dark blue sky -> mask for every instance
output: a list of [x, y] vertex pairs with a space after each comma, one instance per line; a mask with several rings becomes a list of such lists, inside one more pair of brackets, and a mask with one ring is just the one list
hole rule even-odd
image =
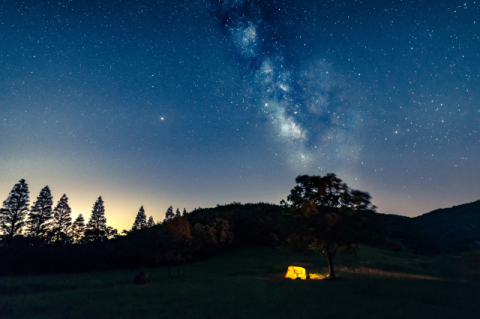
[[157, 220], [162, 220], [167, 207], [208, 207], [231, 202], [277, 202], [286, 197], [298, 174], [324, 175], [333, 171], [350, 186], [370, 193], [379, 212], [415, 216], [440, 207], [447, 207], [479, 199], [480, 117], [480, 3], [472, 1], [272, 1], [267, 4], [259, 1], [0, 1], [0, 192], [5, 198], [18, 179], [25, 178], [30, 186], [32, 203], [43, 186], [50, 185], [56, 202], [66, 192], [74, 214], [88, 216], [98, 195], [104, 198], [108, 223], [121, 229], [130, 227], [141, 204]]

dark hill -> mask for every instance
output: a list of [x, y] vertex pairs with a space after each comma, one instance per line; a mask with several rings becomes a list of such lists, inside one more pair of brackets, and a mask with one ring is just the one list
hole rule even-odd
[[227, 221], [234, 236], [236, 244], [245, 245], [276, 246], [280, 244], [280, 233], [277, 222], [281, 207], [273, 204], [262, 203], [250, 204], [252, 203], [243, 204], [235, 202], [225, 205], [218, 205], [213, 208], [197, 208], [186, 216], [192, 225], [198, 223], [208, 225], [219, 219]]
[[394, 215], [386, 215], [380, 214], [380, 218], [389, 235], [393, 237], [401, 238], [404, 244], [414, 249], [419, 252], [434, 252], [467, 250], [473, 248], [480, 248], [480, 200], [474, 202], [460, 205], [449, 208], [438, 209], [414, 218]]
[[461, 250], [473, 246], [480, 247], [480, 200], [474, 202], [442, 209], [438, 209], [417, 217], [413, 219], [419, 228], [430, 238], [435, 238], [448, 250]]
[[[372, 213], [366, 212], [372, 232], [368, 236], [378, 233], [379, 226], [387, 236], [401, 240], [403, 244], [419, 253], [431, 253], [463, 251], [473, 248], [480, 248], [480, 200], [474, 202], [446, 208], [438, 209], [414, 218], [403, 216]], [[277, 220], [281, 209], [279, 205], [261, 203], [253, 204], [234, 203], [226, 205], [219, 205], [213, 208], [199, 208], [188, 214], [189, 221], [193, 224], [197, 223], [208, 224], [219, 218], [224, 219], [228, 221], [238, 243], [274, 246], [281, 242], [281, 235], [277, 226]], [[375, 240], [371, 243], [365, 242], [371, 244], [380, 242]]]

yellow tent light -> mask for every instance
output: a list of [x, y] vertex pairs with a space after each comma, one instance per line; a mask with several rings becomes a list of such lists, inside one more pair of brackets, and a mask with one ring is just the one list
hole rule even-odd
[[325, 276], [315, 273], [312, 273], [308, 274], [309, 279], [318, 279], [320, 280], [325, 278]]
[[287, 272], [285, 276], [285, 278], [296, 279], [305, 279], [307, 278], [305, 268], [301, 267], [293, 266], [289, 266]]

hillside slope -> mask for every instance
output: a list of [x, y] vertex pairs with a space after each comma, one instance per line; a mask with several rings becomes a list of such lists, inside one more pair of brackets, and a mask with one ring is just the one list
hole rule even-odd
[[412, 219], [417, 228], [421, 229], [423, 233], [430, 238], [435, 239], [448, 250], [459, 250], [475, 246], [480, 249], [480, 199], [474, 202], [442, 209], [438, 209]]
[[401, 238], [404, 244], [414, 249], [419, 252], [433, 252], [467, 250], [473, 248], [480, 248], [480, 200], [474, 202], [446, 208], [438, 209], [414, 218], [394, 215], [386, 215], [380, 214], [380, 218], [388, 234], [393, 237]]

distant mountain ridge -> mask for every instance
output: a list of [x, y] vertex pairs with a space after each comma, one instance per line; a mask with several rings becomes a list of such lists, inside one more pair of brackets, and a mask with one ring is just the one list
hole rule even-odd
[[480, 248], [480, 200], [477, 201], [448, 208], [437, 209], [428, 213], [412, 218], [394, 215], [382, 215], [381, 219], [390, 236], [401, 238], [406, 245], [420, 252], [424, 252], [429, 251], [433, 252], [467, 250], [473, 248]]
[[430, 218], [433, 216], [446, 216], [452, 213], [452, 211], [463, 214], [480, 214], [480, 200], [477, 200], [477, 201], [450, 207], [451, 208], [442, 208], [434, 210], [416, 217], [413, 218], [416, 219], [421, 219]]

